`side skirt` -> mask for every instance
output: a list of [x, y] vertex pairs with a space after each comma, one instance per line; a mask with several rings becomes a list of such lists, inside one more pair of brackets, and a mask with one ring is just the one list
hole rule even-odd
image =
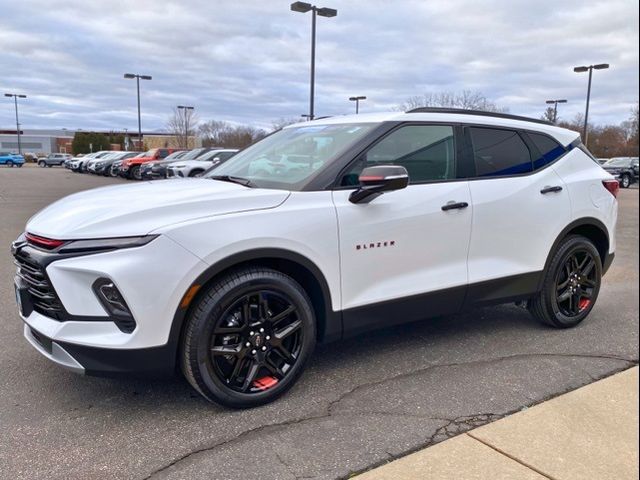
[[543, 272], [539, 271], [472, 284], [467, 286], [455, 287], [413, 296], [342, 310], [343, 328], [343, 339], [371, 330], [412, 322], [419, 321], [438, 316], [455, 314], [465, 310], [477, 307], [513, 302], [530, 298], [538, 292], [538, 288]]

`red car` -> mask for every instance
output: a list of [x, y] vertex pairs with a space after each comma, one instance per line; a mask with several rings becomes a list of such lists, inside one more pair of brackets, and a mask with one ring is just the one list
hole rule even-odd
[[143, 156], [131, 158], [124, 160], [120, 168], [119, 173], [120, 176], [130, 179], [134, 179], [141, 180], [141, 165], [147, 162], [161, 160], [177, 150], [173, 148], [155, 148], [146, 152]]

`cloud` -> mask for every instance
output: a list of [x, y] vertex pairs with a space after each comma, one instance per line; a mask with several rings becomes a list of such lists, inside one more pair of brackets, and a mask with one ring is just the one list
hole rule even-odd
[[[27, 0], [4, 5], [0, 25], [0, 89], [29, 95], [21, 104], [21, 122], [25, 128], [49, 127], [117, 129], [136, 126], [135, 82], [121, 77], [127, 71], [152, 75], [154, 80], [141, 83], [144, 129], [163, 128], [172, 108], [178, 104], [195, 105], [201, 119], [219, 119], [268, 127], [273, 119], [296, 117], [308, 111], [309, 77], [310, 16], [289, 11], [289, 1], [135, 1]], [[544, 112], [546, 98], [567, 98], [569, 103], [561, 106], [560, 116], [567, 119], [584, 110], [587, 76], [572, 73], [575, 65], [609, 62], [612, 69], [594, 72], [590, 118], [597, 123], [618, 123], [629, 116], [631, 106], [638, 100], [638, 6], [626, 0], [596, 1], [563, 1], [487, 0], [483, 2], [447, 0], [389, 2], [381, 0], [331, 0], [327, 5], [339, 9], [337, 18], [317, 18], [316, 113], [322, 115], [349, 113], [353, 108], [349, 95], [367, 95], [360, 111], [389, 110], [409, 97], [429, 92], [479, 90], [511, 112], [538, 117]], [[9, 100], [0, 110], [0, 127], [10, 128], [14, 120]]]

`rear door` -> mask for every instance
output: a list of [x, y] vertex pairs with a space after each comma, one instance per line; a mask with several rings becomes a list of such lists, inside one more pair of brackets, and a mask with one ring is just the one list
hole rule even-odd
[[469, 183], [474, 212], [469, 255], [469, 303], [480, 304], [498, 299], [518, 298], [535, 292], [550, 249], [557, 237], [571, 219], [571, 207], [568, 193], [562, 180], [552, 168], [546, 167], [565, 150], [555, 140], [540, 134], [548, 142], [539, 141], [540, 147], [536, 145], [528, 134], [514, 129], [475, 127], [465, 127], [466, 138], [472, 151], [475, 174]]
[[[345, 333], [353, 333], [373, 327], [422, 319], [433, 315], [457, 312], [461, 306], [467, 283], [467, 262], [472, 212], [468, 181], [458, 178], [456, 145], [453, 125], [402, 125], [385, 136], [360, 156], [342, 175], [339, 182], [345, 188], [334, 190], [333, 197], [338, 219], [344, 326]], [[358, 176], [364, 167], [377, 165], [402, 165], [409, 171], [410, 183], [407, 188], [385, 194], [366, 204], [352, 204], [349, 199]], [[460, 208], [445, 208], [454, 203], [467, 206]]]

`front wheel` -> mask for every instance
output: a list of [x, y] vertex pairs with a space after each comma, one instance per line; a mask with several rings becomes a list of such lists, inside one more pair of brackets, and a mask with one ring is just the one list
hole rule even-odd
[[315, 319], [309, 296], [296, 281], [282, 273], [268, 268], [249, 268], [237, 270], [221, 278], [202, 292], [188, 319], [182, 341], [181, 352], [182, 369], [189, 383], [207, 399], [232, 408], [250, 408], [273, 401], [292, 387], [301, 374], [314, 347], [316, 339]]
[[600, 255], [592, 242], [582, 236], [572, 235], [562, 241], [544, 275], [542, 291], [531, 301], [529, 306], [531, 314], [540, 321], [557, 328], [566, 328], [578, 325], [591, 311], [597, 299], [601, 283], [602, 271], [602, 265]]
[[39, 163], [38, 161], [38, 165], [41, 169], [42, 168], [46, 167], [46, 162], [44, 161], [40, 161]]
[[629, 175], [628, 174], [624, 174], [621, 178], [620, 182], [620, 186], [623, 188], [629, 188], [629, 187], [631, 183], [631, 179]]
[[130, 178], [138, 180], [141, 180], [141, 168], [139, 165], [135, 165], [137, 166], [132, 167], [130, 171]]
[[203, 170], [197, 169], [192, 171], [191, 171], [188, 176], [190, 177], [194, 177], [198, 176], [203, 173]]
[[13, 161], [9, 160], [6, 163], [7, 166], [11, 168], [15, 165], [14, 164]]

